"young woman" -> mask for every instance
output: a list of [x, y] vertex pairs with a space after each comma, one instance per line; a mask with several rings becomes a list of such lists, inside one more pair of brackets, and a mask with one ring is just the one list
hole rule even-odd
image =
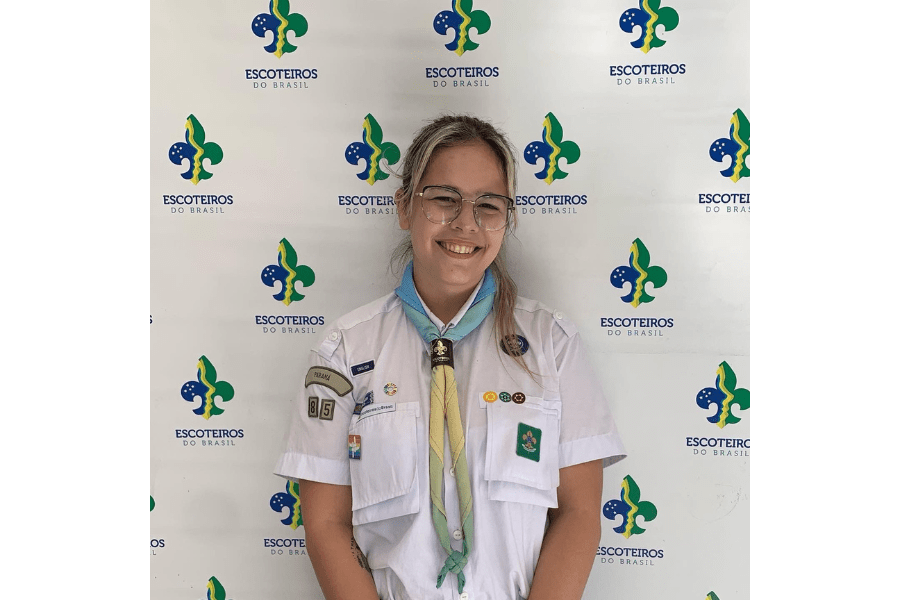
[[502, 262], [503, 239], [515, 225], [516, 157], [508, 141], [491, 125], [473, 117], [453, 116], [436, 119], [418, 132], [403, 161], [402, 185], [395, 195], [400, 228], [410, 233], [394, 257], [409, 260], [400, 286], [391, 294], [337, 319], [313, 353], [285, 449], [275, 473], [298, 480], [308, 549], [321, 588], [328, 599], [374, 600], [580, 598], [595, 558], [600, 535], [602, 468], [625, 455], [617, 431], [576, 328], [559, 312], [518, 296]]

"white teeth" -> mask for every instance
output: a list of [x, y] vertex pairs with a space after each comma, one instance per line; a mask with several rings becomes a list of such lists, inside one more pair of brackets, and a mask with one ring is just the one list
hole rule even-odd
[[469, 254], [474, 251], [475, 247], [471, 246], [465, 246], [443, 242], [441, 242], [441, 245], [448, 250], [454, 253], [459, 254]]

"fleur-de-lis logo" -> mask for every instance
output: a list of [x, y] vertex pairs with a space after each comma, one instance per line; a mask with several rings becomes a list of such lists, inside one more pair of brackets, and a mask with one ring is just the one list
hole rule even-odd
[[215, 576], [214, 576], [209, 579], [207, 585], [206, 600], [226, 600], [226, 593], [224, 588]]
[[434, 347], [434, 351], [437, 356], [442, 356], [446, 353], [447, 349], [443, 344], [441, 340], [437, 340]]
[[750, 408], [750, 392], [743, 388], [736, 388], [736, 376], [729, 364], [724, 361], [717, 367], [715, 387], [708, 387], [701, 390], [696, 397], [696, 404], [704, 409], [708, 409], [711, 405], [716, 405], [717, 409], [714, 415], [706, 418], [711, 423], [716, 424], [719, 428], [723, 428], [728, 424], [738, 423], [741, 419], [734, 414], [734, 406], [739, 407], [742, 411]]
[[715, 593], [714, 591], [710, 591], [707, 595], [705, 599], [706, 600], [719, 600], [719, 598]]
[[301, 284], [303, 288], [311, 286], [315, 281], [315, 274], [310, 267], [303, 265], [298, 265], [298, 259], [295, 251], [285, 237], [279, 242], [277, 264], [266, 266], [261, 273], [261, 279], [264, 284], [270, 287], [275, 287], [275, 282], [279, 282], [283, 285], [281, 291], [273, 295], [273, 298], [289, 306], [292, 302], [302, 300], [305, 296], [297, 291], [297, 282]]
[[281, 492], [274, 494], [270, 500], [270, 506], [272, 510], [280, 514], [283, 513], [283, 508], [288, 508], [287, 516], [281, 520], [282, 523], [294, 529], [303, 524], [300, 502], [299, 489], [298, 482], [288, 481], [286, 485], [286, 492]]
[[620, 298], [625, 302], [637, 308], [640, 304], [651, 302], [656, 298], [648, 294], [646, 283], [652, 283], [655, 289], [665, 286], [667, 279], [667, 272], [660, 266], [650, 266], [650, 253], [638, 237], [633, 243], [630, 250], [629, 262], [628, 266], [619, 266], [610, 274], [610, 281], [612, 285], [620, 289], [624, 288], [626, 281], [632, 285], [630, 293]]
[[729, 138], [720, 138], [713, 142], [709, 150], [710, 157], [717, 162], [723, 162], [725, 156], [731, 157], [731, 166], [719, 172], [726, 177], [737, 183], [742, 177], [750, 177], [750, 171], [746, 164], [746, 158], [750, 153], [750, 126], [748, 120], [739, 107], [732, 115], [730, 122]]
[[532, 451], [534, 450], [534, 447], [537, 442], [536, 438], [534, 436], [532, 431], [528, 431], [522, 436], [523, 440], [523, 445], [527, 450]]
[[615, 521], [617, 516], [623, 517], [622, 524], [614, 528], [615, 532], [622, 534], [625, 538], [644, 533], [645, 529], [638, 526], [635, 519], [640, 515], [645, 523], [654, 520], [657, 515], [657, 509], [653, 503], [640, 500], [640, 489], [630, 475], [626, 475], [622, 483], [622, 487], [620, 496], [621, 500], [610, 500], [604, 506], [602, 511], [605, 518]]
[[224, 402], [230, 401], [234, 396], [234, 389], [231, 384], [226, 381], [217, 381], [217, 373], [215, 367], [205, 356], [201, 356], [198, 365], [197, 381], [189, 381], [184, 384], [181, 390], [181, 395], [185, 401], [194, 403], [196, 396], [202, 400], [200, 406], [193, 410], [194, 414], [199, 415], [208, 420], [212, 416], [223, 414], [224, 410], [216, 406], [214, 401], [217, 396]]
[[569, 175], [561, 169], [559, 163], [559, 158], [565, 158], [568, 165], [575, 163], [580, 157], [580, 147], [573, 141], [563, 141], [563, 128], [553, 113], [549, 112], [545, 117], [543, 124], [542, 140], [529, 143], [524, 152], [524, 157], [527, 163], [533, 165], [537, 164], [538, 159], [544, 159], [544, 168], [539, 172], [535, 174], [536, 178], [545, 181], [548, 185], [559, 179], [563, 179]]
[[273, 41], [263, 49], [279, 58], [284, 54], [294, 52], [298, 48], [287, 41], [287, 31], [293, 32], [295, 38], [302, 37], [308, 30], [308, 23], [305, 17], [298, 13], [290, 13], [290, 5], [288, 0], [269, 0], [269, 14], [263, 13], [257, 15], [252, 22], [252, 31], [257, 37], [265, 38], [267, 32], [273, 32]]
[[150, 499], [150, 511], [152, 512], [154, 509], [156, 504], [154, 499], [151, 494]]
[[188, 159], [188, 170], [181, 174], [183, 178], [189, 180], [196, 185], [201, 180], [210, 179], [213, 175], [204, 169], [202, 160], [208, 160], [211, 165], [215, 165], [222, 161], [223, 155], [221, 147], [213, 142], [206, 142], [204, 129], [198, 120], [192, 114], [187, 117], [185, 137], [185, 142], [178, 142], [172, 145], [169, 150], [169, 159], [173, 164], [182, 165], [184, 161]]
[[345, 149], [345, 158], [351, 165], [358, 165], [360, 160], [364, 161], [364, 170], [357, 174], [358, 178], [372, 185], [377, 181], [386, 179], [390, 176], [380, 169], [380, 160], [384, 158], [389, 166], [398, 162], [400, 158], [400, 151], [396, 144], [389, 142], [384, 142], [382, 129], [373, 115], [367, 114], [363, 122], [362, 142], [353, 142]]
[[627, 33], [632, 33], [635, 27], [639, 28], [640, 36], [630, 44], [647, 54], [652, 48], [663, 46], [666, 42], [656, 36], [656, 27], [663, 26], [668, 31], [674, 30], [679, 22], [679, 17], [676, 11], [670, 7], [660, 8], [661, 0], [640, 0], [639, 8], [628, 9], [620, 17], [620, 28]]
[[433, 28], [438, 34], [445, 35], [448, 30], [453, 29], [455, 33], [453, 41], [444, 46], [461, 57], [466, 51], [474, 50], [480, 46], [471, 39], [471, 30], [476, 29], [481, 36], [490, 29], [491, 19], [487, 13], [480, 10], [472, 11], [472, 0], [451, 0], [451, 11], [443, 11], [436, 15], [433, 24]]

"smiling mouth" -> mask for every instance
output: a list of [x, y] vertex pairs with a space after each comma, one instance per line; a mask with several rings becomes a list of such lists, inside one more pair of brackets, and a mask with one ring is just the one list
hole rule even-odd
[[449, 252], [454, 254], [467, 255], [472, 254], [482, 248], [470, 245], [463, 245], [454, 243], [442, 242], [437, 242], [440, 246]]

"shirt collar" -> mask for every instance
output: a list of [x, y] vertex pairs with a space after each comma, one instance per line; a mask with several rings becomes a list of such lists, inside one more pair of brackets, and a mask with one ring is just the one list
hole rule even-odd
[[462, 318], [466, 313], [473, 303], [484, 282], [485, 277], [483, 274], [481, 279], [465, 303], [457, 314], [452, 318], [448, 324], [444, 324], [430, 309], [419, 294], [417, 288], [415, 292], [426, 314], [431, 321], [439, 330], [443, 334], [451, 327], [457, 325]]

